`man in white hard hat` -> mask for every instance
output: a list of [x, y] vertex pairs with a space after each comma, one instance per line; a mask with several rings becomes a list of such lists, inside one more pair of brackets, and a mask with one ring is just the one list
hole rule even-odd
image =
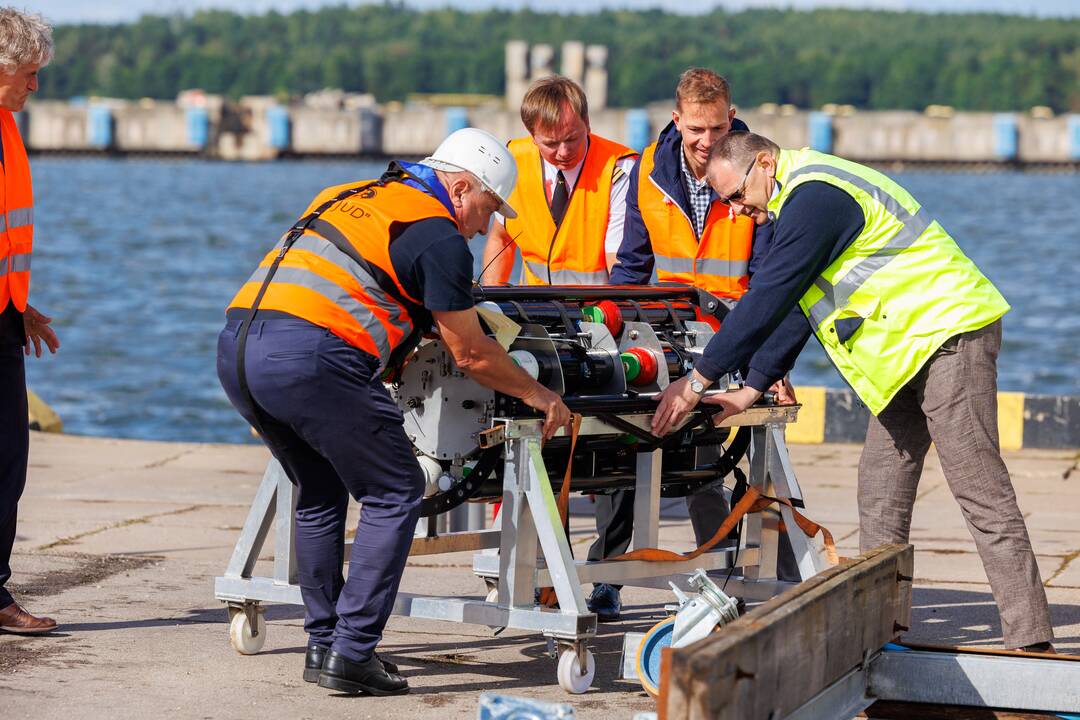
[[[408, 692], [408, 682], [374, 652], [395, 600], [418, 518], [425, 480], [402, 426], [402, 415], [382, 383], [383, 374], [395, 371], [422, 333], [436, 328], [458, 365], [477, 382], [520, 399], [545, 415], [545, 438], [569, 422], [570, 413], [560, 398], [527, 375], [481, 327], [471, 293], [473, 259], [465, 240], [486, 229], [495, 210], [514, 216], [506, 201], [516, 182], [516, 164], [502, 143], [486, 132], [469, 128], [452, 133], [422, 164], [393, 162], [380, 179], [326, 188], [262, 262], [230, 304], [218, 347], [218, 375], [232, 404], [257, 431], [299, 490], [295, 519], [297, 563], [309, 639], [303, 678], [338, 692], [392, 695]], [[362, 502], [360, 521], [353, 542], [347, 582], [341, 577], [348, 496]]]

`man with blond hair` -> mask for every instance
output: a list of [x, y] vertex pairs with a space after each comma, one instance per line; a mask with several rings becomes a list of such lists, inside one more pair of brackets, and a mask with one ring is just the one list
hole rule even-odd
[[49, 326], [51, 319], [28, 304], [33, 228], [33, 195], [28, 157], [12, 113], [21, 111], [30, 94], [38, 89], [37, 73], [53, 56], [52, 30], [40, 16], [25, 14], [11, 8], [0, 8], [0, 171], [3, 194], [0, 203], [0, 631], [23, 634], [38, 634], [52, 631], [58, 626], [52, 618], [34, 616], [24, 610], [4, 587], [11, 576], [10, 559], [16, 532], [17, 506], [25, 485], [29, 447], [28, 408], [23, 355], [29, 355], [32, 343], [37, 358], [41, 356], [42, 342], [54, 354], [59, 346], [56, 334]]
[[521, 285], [607, 284], [609, 270], [622, 237], [629, 174], [637, 154], [629, 148], [591, 133], [586, 95], [577, 83], [559, 75], [538, 79], [525, 94], [519, 114], [530, 136], [512, 140], [508, 145], [518, 167], [518, 183], [510, 202], [520, 213], [516, 220], [498, 216], [485, 248], [483, 284], [502, 284], [509, 280], [514, 260], [513, 244], [522, 254]]
[[737, 219], [709, 188], [704, 171], [712, 146], [731, 130], [746, 130], [746, 125], [735, 117], [729, 82], [712, 70], [692, 67], [679, 76], [672, 119], [655, 142], [643, 151], [640, 163], [631, 175], [624, 235], [611, 281], [621, 284], [643, 284], [649, 281], [655, 266], [658, 281], [686, 283], [707, 291], [720, 298], [732, 301], [738, 300], [748, 287], [754, 224], [745, 218]]
[[[646, 147], [630, 177], [623, 238], [611, 276], [611, 284], [647, 284], [655, 271], [658, 281], [689, 284], [712, 294], [730, 308], [747, 292], [753, 258], [767, 245], [768, 229], [757, 232], [749, 218], [737, 218], [708, 186], [704, 171], [712, 147], [731, 130], [746, 130], [746, 125], [735, 117], [730, 86], [722, 76], [707, 68], [691, 68], [682, 73], [677, 84], [671, 122], [662, 130], [656, 142]], [[590, 560], [615, 556], [625, 552], [632, 538], [634, 491], [624, 490], [603, 497], [597, 509], [598, 538], [589, 551]], [[715, 483], [687, 496], [687, 506], [698, 545], [710, 539], [730, 510], [721, 486]], [[618, 607], [618, 587], [599, 585], [593, 596], [609, 598], [612, 607]], [[782, 403], [794, 402], [793, 390], [784, 382], [774, 387]]]

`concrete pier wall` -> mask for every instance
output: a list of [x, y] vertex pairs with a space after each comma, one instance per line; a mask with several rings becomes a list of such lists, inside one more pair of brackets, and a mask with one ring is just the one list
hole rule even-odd
[[292, 129], [292, 140], [291, 151], [301, 154], [371, 154], [381, 152], [382, 134], [382, 117], [370, 110], [329, 110], [301, 107], [289, 111]]
[[113, 109], [114, 133], [114, 147], [117, 152], [150, 153], [201, 152], [208, 142], [209, 134], [200, 141], [189, 132], [188, 109], [172, 103], [153, 102], [119, 107]]
[[[453, 130], [467, 125], [482, 128], [505, 140], [525, 134], [516, 109], [495, 102], [466, 108], [424, 103], [356, 106], [345, 100], [339, 105], [282, 104], [272, 97], [246, 97], [235, 103], [205, 102], [198, 106], [160, 101], [93, 100], [80, 102], [36, 101], [28, 105], [21, 118], [31, 152], [192, 153], [229, 160], [268, 160], [283, 156], [426, 156]], [[737, 111], [754, 131], [770, 137], [783, 147], [811, 147], [858, 161], [963, 164], [1047, 164], [1074, 165], [1080, 161], [1080, 115], [1053, 116], [1045, 113], [964, 113], [941, 107], [925, 112], [903, 111], [857, 112], [849, 107], [830, 112], [798, 110], [790, 106], [769, 105]], [[643, 109], [594, 109], [591, 114], [592, 131], [638, 148], [649, 142], [671, 121], [671, 104], [657, 103]]]
[[999, 156], [995, 141], [992, 113], [969, 113], [948, 118], [929, 118], [915, 112], [886, 112], [834, 118], [834, 144], [830, 152], [853, 159], [884, 160], [899, 159], [913, 161], [973, 162], [1003, 160], [1008, 159]]
[[222, 119], [222, 107], [193, 107], [171, 102], [155, 101], [130, 102], [106, 99], [77, 102], [44, 101], [31, 103], [23, 113], [27, 146], [32, 151], [146, 153], [203, 153], [215, 143]]
[[445, 108], [427, 108], [423, 109], [405, 106], [383, 110], [382, 140], [381, 145], [383, 154], [394, 156], [423, 156], [429, 154], [446, 137], [447, 121]]
[[809, 145], [809, 135], [808, 112], [797, 112], [791, 113], [756, 110], [754, 111], [738, 111], [737, 116], [742, 118], [752, 131], [769, 138], [782, 147], [791, 148], [801, 148]]
[[30, 104], [24, 112], [26, 131], [23, 139], [28, 149], [41, 151], [90, 150], [88, 135], [88, 109], [86, 105], [78, 105], [60, 101], [38, 101]]

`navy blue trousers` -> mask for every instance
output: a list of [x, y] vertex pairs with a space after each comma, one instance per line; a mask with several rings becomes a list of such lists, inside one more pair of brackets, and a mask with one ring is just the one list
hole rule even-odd
[[10, 605], [14, 599], [4, 587], [11, 576], [10, 559], [16, 532], [17, 506], [25, 485], [29, 447], [28, 412], [23, 347], [25, 337], [22, 315], [10, 302], [0, 316], [0, 608]]
[[[323, 329], [299, 319], [274, 318], [253, 322], [246, 347], [245, 366], [251, 399], [240, 389], [236, 369], [240, 322], [230, 319], [219, 337], [217, 364], [220, 381], [234, 407], [257, 429], [298, 490], [296, 514], [296, 556], [310, 642], [333, 649], [353, 661], [364, 661], [372, 655], [393, 607], [419, 515], [424, 486], [423, 475], [404, 430], [402, 414], [377, 376], [378, 360]], [[352, 547], [347, 580], [342, 575], [346, 516], [349, 495], [361, 503], [361, 514]], [[257, 416], [251, 398], [261, 410]]]

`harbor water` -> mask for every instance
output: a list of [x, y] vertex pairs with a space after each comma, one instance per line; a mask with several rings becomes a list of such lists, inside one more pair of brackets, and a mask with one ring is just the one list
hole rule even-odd
[[[55, 158], [33, 157], [36, 229], [31, 304], [53, 317], [62, 346], [58, 355], [27, 359], [29, 386], [59, 413], [70, 433], [150, 439], [225, 442], [251, 442], [248, 428], [227, 402], [214, 373], [216, 337], [223, 323], [225, 305], [258, 262], [322, 187], [378, 175], [385, 165], [357, 162], [218, 163], [195, 160]], [[982, 173], [918, 171], [892, 174], [937, 218], [1007, 297], [1014, 308], [1004, 320], [1004, 343], [999, 363], [999, 389], [1044, 394], [1080, 394], [1080, 284], [1073, 272], [1080, 267], [1080, 174]], [[793, 373], [796, 385], [843, 386], [840, 378], [812, 339]], [[483, 240], [472, 241], [477, 273]]]

